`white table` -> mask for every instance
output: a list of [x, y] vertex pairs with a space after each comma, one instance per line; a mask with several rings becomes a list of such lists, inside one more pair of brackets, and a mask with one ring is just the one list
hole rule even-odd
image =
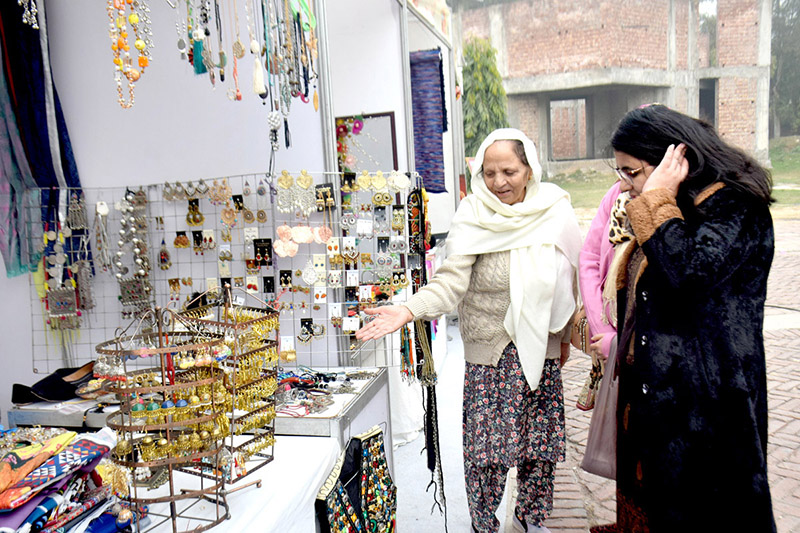
[[[227, 499], [232, 517], [210, 530], [214, 532], [303, 533], [314, 532], [316, 527], [314, 504], [317, 493], [339, 457], [341, 449], [336, 437], [277, 436], [274, 451], [275, 460], [239, 482], [244, 484], [261, 478], [262, 487], [251, 486], [229, 495]], [[192, 516], [214, 518], [215, 506], [209, 502], [201, 501], [192, 508]], [[175, 488], [198, 488], [196, 477], [178, 472], [175, 476]], [[169, 494], [166, 485], [156, 490], [147, 492], [139, 491], [139, 497], [152, 498]], [[197, 527], [202, 522], [179, 520], [177, 524], [180, 532]], [[171, 520], [150, 530], [156, 533], [172, 532]], [[151, 511], [164, 514], [168, 509], [167, 503], [151, 505]], [[226, 486], [230, 490], [236, 489], [238, 484]], [[159, 523], [156, 516], [149, 527]]]

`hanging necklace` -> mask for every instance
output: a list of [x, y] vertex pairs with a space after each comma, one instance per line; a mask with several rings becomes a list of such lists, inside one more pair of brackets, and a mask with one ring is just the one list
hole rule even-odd
[[[109, 18], [109, 36], [112, 40], [113, 62], [115, 66], [115, 80], [117, 85], [118, 101], [121, 107], [126, 109], [135, 105], [134, 88], [141, 75], [149, 64], [152, 45], [149, 15], [149, 9], [143, 0], [135, 0], [129, 3], [130, 13], [126, 18], [126, 0], [108, 0], [107, 11]], [[128, 38], [128, 22], [130, 24], [135, 36], [134, 47], [138, 52], [138, 69], [133, 65]], [[125, 102], [122, 77], [127, 80], [129, 97]]]
[[219, 4], [219, 0], [214, 0], [215, 8], [215, 20], [218, 36], [219, 62], [216, 66], [219, 70], [219, 77], [221, 82], [225, 81], [224, 67], [227, 65], [227, 57], [224, 51], [222, 25], [221, 12]]

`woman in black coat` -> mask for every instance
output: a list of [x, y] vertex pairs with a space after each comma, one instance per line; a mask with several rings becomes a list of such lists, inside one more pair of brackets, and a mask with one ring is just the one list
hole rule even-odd
[[617, 276], [620, 335], [617, 352], [619, 379], [617, 469], [618, 531], [726, 531], [775, 532], [767, 472], [767, 389], [762, 328], [768, 276], [774, 250], [774, 234], [769, 208], [771, 201], [771, 176], [750, 156], [724, 143], [710, 125], [657, 104], [633, 110], [623, 118], [611, 140], [623, 189], [632, 193], [626, 210], [636, 241]]

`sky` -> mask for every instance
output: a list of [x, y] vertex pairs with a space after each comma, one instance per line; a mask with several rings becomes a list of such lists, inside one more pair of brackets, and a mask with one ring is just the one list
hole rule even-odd
[[700, 15], [712, 15], [716, 13], [716, 8], [717, 0], [701, 0], [699, 4], [699, 11]]

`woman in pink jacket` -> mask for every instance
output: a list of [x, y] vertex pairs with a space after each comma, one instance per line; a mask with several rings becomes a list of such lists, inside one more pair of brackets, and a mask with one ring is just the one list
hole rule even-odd
[[591, 351], [605, 360], [616, 347], [616, 292], [613, 282], [606, 290], [606, 279], [615, 279], [615, 275], [609, 275], [609, 271], [614, 267], [613, 260], [620, 244], [630, 240], [630, 233], [627, 229], [627, 222], [624, 212], [624, 205], [629, 198], [628, 193], [621, 193], [619, 180], [608, 191], [603, 198], [589, 230], [580, 254], [579, 279], [581, 294], [591, 335]]

